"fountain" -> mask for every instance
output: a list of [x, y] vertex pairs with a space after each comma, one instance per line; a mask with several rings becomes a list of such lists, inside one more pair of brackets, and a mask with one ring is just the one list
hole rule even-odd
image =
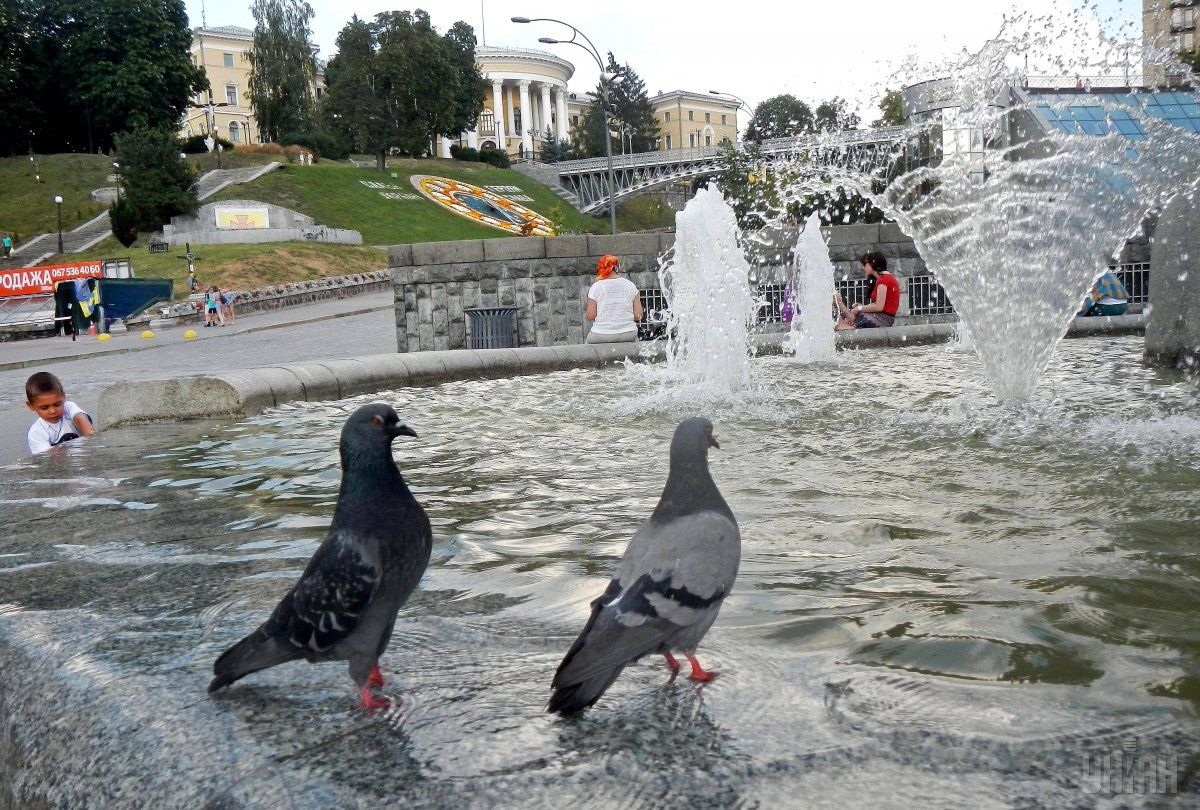
[[834, 290], [834, 269], [821, 233], [819, 216], [814, 212], [808, 219], [795, 247], [792, 278], [793, 314], [789, 334], [784, 344], [784, 351], [793, 355], [795, 361], [801, 363], [830, 362], [836, 358], [834, 323], [831, 313]]

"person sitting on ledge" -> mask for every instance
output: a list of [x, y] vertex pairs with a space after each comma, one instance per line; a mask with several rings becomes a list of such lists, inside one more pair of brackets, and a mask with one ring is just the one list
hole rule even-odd
[[597, 265], [597, 278], [589, 290], [585, 318], [593, 324], [585, 339], [587, 344], [627, 342], [636, 341], [638, 336], [637, 321], [641, 320], [644, 313], [636, 286], [629, 280], [618, 275], [622, 263], [616, 256], [606, 255], [600, 258]]
[[887, 258], [881, 253], [874, 251], [863, 254], [859, 259], [868, 282], [866, 290], [867, 305], [857, 304], [849, 310], [840, 294], [835, 292], [835, 303], [841, 316], [835, 326], [835, 330], [890, 327], [894, 325], [900, 302], [900, 287], [898, 281], [887, 269]]
[[1099, 277], [1093, 285], [1088, 297], [1084, 302], [1079, 314], [1081, 316], [1110, 316], [1121, 315], [1126, 312], [1128, 301], [1128, 293], [1124, 285], [1110, 270]]

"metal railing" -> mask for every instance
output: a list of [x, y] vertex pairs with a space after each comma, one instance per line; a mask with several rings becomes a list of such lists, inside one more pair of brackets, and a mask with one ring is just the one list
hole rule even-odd
[[1129, 304], [1145, 304], [1149, 301], [1150, 278], [1150, 263], [1127, 263], [1118, 266], [1113, 264], [1110, 269], [1124, 285], [1129, 296], [1128, 300]]
[[953, 305], [942, 287], [933, 276], [926, 275], [908, 277], [907, 281], [908, 299], [908, 309], [910, 315], [944, 315], [956, 313]]

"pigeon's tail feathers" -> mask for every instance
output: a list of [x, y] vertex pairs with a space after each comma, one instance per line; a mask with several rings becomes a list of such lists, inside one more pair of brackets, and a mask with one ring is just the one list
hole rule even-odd
[[206, 690], [211, 693], [231, 684], [245, 676], [273, 666], [303, 657], [302, 651], [285, 640], [265, 634], [260, 628], [236, 644], [219, 657], [213, 665], [214, 678]]
[[593, 705], [615, 681], [624, 668], [624, 663], [596, 674], [582, 681], [557, 687], [553, 693], [547, 706], [547, 711], [565, 716], [577, 713]]

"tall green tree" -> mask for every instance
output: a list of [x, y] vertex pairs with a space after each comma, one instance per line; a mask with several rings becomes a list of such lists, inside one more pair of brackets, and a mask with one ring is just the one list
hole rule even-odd
[[835, 97], [830, 100], [821, 102], [814, 111], [812, 131], [819, 132], [830, 132], [857, 129], [861, 122], [860, 117], [849, 109], [847, 100], [839, 97]]
[[0, 0], [0, 34], [7, 44], [0, 46], [0, 85], [5, 110], [0, 122], [0, 153], [11, 154], [32, 148], [41, 152], [110, 149], [115, 133], [131, 128], [176, 127], [192, 93], [207, 87], [207, 79], [190, 58], [191, 35], [183, 0]]
[[390, 150], [416, 155], [426, 153], [438, 135], [453, 137], [474, 125], [482, 111], [486, 85], [475, 63], [475, 40], [472, 28], [464, 23], [456, 23], [445, 36], [440, 36], [430, 23], [429, 14], [419, 9], [414, 12], [398, 11], [381, 13], [369, 24], [355, 18], [338, 34], [339, 53], [330, 61], [326, 73], [327, 92], [326, 113], [331, 126], [351, 140], [357, 150], [373, 153], [381, 170]]
[[311, 125], [313, 106], [313, 88], [316, 72], [316, 63], [310, 40], [313, 10], [305, 0], [253, 0], [251, 10], [256, 22], [249, 80], [249, 97], [257, 117], [262, 138], [267, 141], [281, 142], [285, 133], [302, 132]]
[[758, 143], [766, 139], [796, 136], [813, 130], [814, 122], [814, 113], [807, 103], [789, 94], [781, 94], [763, 101], [756, 108], [747, 126], [746, 140]]
[[900, 126], [904, 125], [905, 121], [903, 94], [900, 90], [893, 89], [886, 92], [879, 103], [878, 108], [881, 114], [879, 118], [874, 121], [871, 126], [877, 128]]
[[173, 216], [195, 213], [199, 205], [196, 192], [197, 177], [190, 165], [179, 157], [179, 142], [171, 128], [137, 130], [116, 135], [115, 144], [122, 170], [123, 197], [110, 211], [114, 235], [128, 246], [138, 231], [158, 231]]
[[[610, 84], [608, 98], [608, 108], [610, 128], [608, 136], [611, 140], [614, 153], [621, 153], [623, 141], [627, 150], [637, 153], [655, 150], [659, 134], [658, 124], [642, 79], [631, 66], [619, 64], [610, 51], [606, 68], [607, 73], [620, 77], [621, 81]], [[601, 156], [605, 154], [603, 111], [604, 86], [598, 85], [595, 91], [597, 102], [586, 109], [575, 129], [575, 139], [580, 145], [581, 156]]]

